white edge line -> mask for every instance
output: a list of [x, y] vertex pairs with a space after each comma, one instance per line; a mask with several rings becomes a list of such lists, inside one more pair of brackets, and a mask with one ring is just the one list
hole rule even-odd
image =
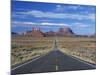
[[84, 63], [85, 64], [89, 65], [94, 68], [96, 68], [96, 66], [84, 61], [73, 56], [68, 56], [76, 60]]
[[32, 60], [30, 60], [30, 61], [18, 66], [12, 69], [11, 70], [11, 71], [23, 66], [32, 62], [44, 56], [46, 55], [44, 55], [42, 56], [40, 56]]
[[62, 52], [64, 54], [78, 61], [91, 66], [91, 67], [96, 68], [96, 66], [84, 61], [85, 60], [82, 60], [74, 56], [69, 55]]
[[[10, 70], [14, 70], [20, 67], [30, 63], [33, 61], [34, 61], [44, 56], [46, 55], [44, 55], [39, 57], [38, 57], [30, 61], [18, 66]], [[89, 65], [94, 68], [97, 68], [95, 66], [89, 63], [83, 61], [75, 57], [67, 55], [70, 57], [74, 59], [84, 63], [85, 64]]]

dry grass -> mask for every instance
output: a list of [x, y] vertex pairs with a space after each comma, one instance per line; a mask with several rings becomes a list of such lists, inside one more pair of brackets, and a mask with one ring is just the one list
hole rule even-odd
[[53, 38], [37, 38], [29, 37], [25, 36], [27, 37], [23, 36], [15, 36], [17, 37], [12, 37], [12, 42], [11, 57], [11, 64], [14, 65], [25, 61], [33, 58], [38, 56], [43, 55], [47, 53], [52, 50], [53, 40]]
[[[40, 38], [36, 38], [25, 36], [15, 36], [17, 37], [12, 37], [12, 42], [11, 57], [11, 61], [12, 65], [13, 65], [26, 61], [35, 57], [43, 55], [51, 51], [54, 44], [54, 42], [55, 38], [49, 37]], [[96, 62], [96, 45], [95, 47], [96, 42], [95, 38], [91, 37], [93, 38], [89, 37], [58, 37], [57, 40], [57, 44], [60, 49], [63, 53], [71, 55], [81, 59], [95, 64]]]
[[62, 52], [76, 57], [89, 62], [92, 63], [94, 63], [95, 65], [96, 61], [96, 44], [95, 46], [96, 42], [95, 38], [91, 37], [93, 38], [89, 37], [70, 37], [64, 38], [66, 37], [62, 38], [58, 38], [58, 43], [59, 47]]

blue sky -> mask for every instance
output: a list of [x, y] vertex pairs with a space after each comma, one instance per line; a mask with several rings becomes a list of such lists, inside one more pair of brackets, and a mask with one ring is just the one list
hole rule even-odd
[[95, 6], [81, 5], [65, 4], [51, 3], [35, 2], [16, 1], [12, 1], [12, 11], [11, 9], [12, 13], [11, 17], [12, 23], [11, 21], [12, 27], [12, 31], [15, 32], [23, 32], [29, 30], [31, 30], [33, 26], [34, 27], [40, 27], [41, 30], [45, 32], [52, 30], [56, 31], [59, 29], [57, 28], [66, 27], [70, 27], [73, 31], [74, 33], [84, 35], [90, 35], [95, 33], [95, 12], [96, 14], [95, 9], [96, 11]]

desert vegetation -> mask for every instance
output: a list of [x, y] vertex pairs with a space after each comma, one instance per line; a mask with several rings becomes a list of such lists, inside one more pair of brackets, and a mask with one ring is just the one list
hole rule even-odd
[[30, 36], [22, 36], [16, 35], [18, 36], [12, 36], [12, 37], [11, 43], [12, 42], [11, 46], [12, 44], [11, 49], [11, 64], [13, 65], [29, 60], [42, 55], [46, 54], [54, 49], [52, 49], [54, 46], [54, 41], [56, 38], [57, 45], [60, 51], [61, 51], [65, 54], [73, 56], [83, 60], [91, 63], [96, 64], [96, 41], [95, 37], [55, 37], [57, 38], [53, 37], [43, 37], [39, 38]]
[[11, 49], [11, 64], [13, 65], [26, 61], [34, 58], [45, 54], [51, 51], [52, 49], [53, 42], [53, 38], [49, 38], [49, 39], [45, 37], [41, 38], [37, 38], [29, 36], [12, 36], [12, 41], [10, 42], [12, 42], [11, 46], [12, 44]]
[[57, 42], [60, 49], [58, 50], [60, 50], [64, 53], [78, 58], [91, 63], [96, 64], [96, 42], [95, 37], [62, 37], [64, 38], [59, 37]]

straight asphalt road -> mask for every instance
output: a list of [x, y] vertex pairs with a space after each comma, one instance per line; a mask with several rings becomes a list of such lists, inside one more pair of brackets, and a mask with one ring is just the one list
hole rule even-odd
[[96, 68], [95, 65], [89, 63], [73, 57], [68, 55], [66, 55], [63, 53], [57, 48], [56, 42], [55, 40], [55, 45], [53, 50], [52, 51], [45, 55], [34, 59], [26, 62], [17, 66], [12, 68], [11, 71], [11, 75], [22, 74], [35, 73], [50, 72], [64, 71], [68, 71], [81, 70], [85, 70], [94, 69]]

